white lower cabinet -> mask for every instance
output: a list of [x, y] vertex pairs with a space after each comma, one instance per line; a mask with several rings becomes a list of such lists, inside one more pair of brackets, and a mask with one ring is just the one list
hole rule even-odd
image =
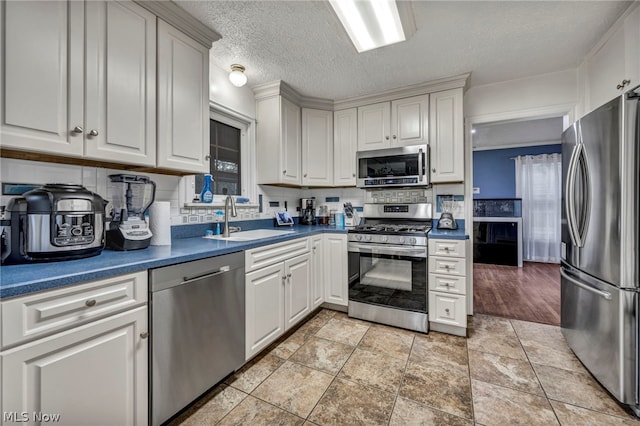
[[312, 298], [312, 310], [318, 307], [325, 301], [325, 284], [324, 286], [325, 268], [324, 237], [323, 233], [310, 237], [311, 249], [311, 276]]
[[325, 302], [343, 306], [348, 306], [348, 267], [347, 238], [347, 234], [324, 234], [324, 246], [325, 266], [324, 270], [325, 296]]
[[[250, 272], [246, 274], [246, 359], [248, 360], [305, 317], [312, 311], [312, 287], [311, 272], [312, 264], [309, 249], [309, 239], [308, 238], [281, 243], [246, 251], [247, 265], [255, 264], [255, 259], [259, 254], [261, 268], [253, 270], [248, 265]], [[289, 246], [294, 247], [292, 255], [287, 259], [285, 249]], [[299, 254], [302, 245], [306, 243], [306, 253]]]
[[[2, 403], [3, 421], [31, 424], [40, 424], [38, 416], [51, 421], [59, 416], [57, 423], [68, 425], [148, 425], [148, 322], [147, 305], [138, 306], [77, 326], [66, 327], [60, 331], [0, 352], [2, 379]], [[77, 293], [78, 300], [94, 301], [83, 307], [88, 311], [99, 305], [94, 294], [85, 295]], [[143, 282], [137, 280], [142, 292], [146, 296], [146, 271]], [[46, 303], [50, 292], [39, 293], [40, 300]], [[81, 286], [70, 287], [70, 293], [76, 292]], [[108, 284], [109, 280], [95, 281]], [[21, 299], [10, 299], [11, 303]], [[78, 313], [79, 321], [83, 315]]]
[[447, 240], [429, 239], [429, 276], [428, 280], [429, 290], [429, 316], [430, 328], [435, 331], [443, 332], [457, 335], [466, 336], [466, 316], [466, 261], [465, 257], [467, 240]]

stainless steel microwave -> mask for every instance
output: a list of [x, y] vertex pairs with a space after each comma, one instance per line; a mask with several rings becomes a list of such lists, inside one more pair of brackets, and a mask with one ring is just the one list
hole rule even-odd
[[430, 184], [429, 165], [428, 144], [367, 151], [358, 151], [356, 155], [357, 188], [403, 187], [427, 186]]

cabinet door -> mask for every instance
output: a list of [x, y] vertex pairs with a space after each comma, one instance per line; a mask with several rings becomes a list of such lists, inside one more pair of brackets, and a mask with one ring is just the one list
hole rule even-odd
[[463, 124], [463, 93], [461, 88], [434, 93], [430, 94], [430, 138], [431, 182], [435, 183], [450, 182], [460, 182], [464, 180], [464, 147]]
[[336, 186], [356, 186], [356, 153], [358, 148], [357, 131], [357, 108], [352, 108], [334, 112], [334, 162], [334, 173], [333, 184]]
[[616, 87], [626, 78], [625, 71], [625, 29], [621, 26], [592, 57], [588, 60], [589, 103], [590, 111], [607, 102], [623, 92]]
[[347, 242], [347, 235], [343, 234], [324, 234], [325, 264], [325, 301], [331, 303], [344, 306], [348, 306], [348, 265]]
[[429, 319], [431, 322], [466, 328], [466, 300], [465, 296], [445, 293], [441, 293], [430, 291], [429, 294]]
[[311, 246], [311, 270], [312, 304], [312, 309], [316, 308], [324, 302], [324, 279], [325, 275], [324, 271], [325, 265], [324, 259], [325, 259], [323, 240], [324, 241], [323, 235], [316, 235], [311, 237], [310, 236]]
[[428, 141], [428, 119], [429, 95], [418, 96], [392, 101], [391, 106], [391, 146], [405, 146], [410, 145], [423, 144]]
[[283, 169], [281, 183], [300, 185], [301, 181], [301, 117], [300, 108], [295, 104], [285, 98], [281, 98], [281, 118], [282, 122], [281, 127], [281, 157]]
[[284, 332], [284, 286], [286, 278], [283, 262], [246, 274], [245, 302], [246, 306], [246, 359], [250, 358], [268, 345]]
[[[1, 22], [0, 41], [2, 48], [0, 54], [0, 115], [2, 122], [0, 139], [2, 147], [80, 157], [83, 152], [84, 40], [84, 2], [70, 1], [3, 1], [0, 5]], [[78, 125], [78, 134], [72, 131]]]
[[196, 173], [209, 173], [209, 95], [208, 82], [209, 50], [162, 20], [158, 19], [157, 72], [158, 76], [157, 107], [158, 126], [157, 141], [158, 156], [157, 167]]
[[367, 150], [386, 148], [390, 147], [390, 103], [388, 102], [381, 103], [363, 106], [358, 108], [358, 150], [362, 151]]
[[2, 353], [2, 409], [6, 412], [18, 412], [58, 414], [63, 424], [87, 425], [99, 423], [107, 425], [147, 425], [148, 361], [148, 339], [141, 337], [141, 333], [147, 333], [147, 307], [142, 307], [29, 343]]
[[302, 113], [302, 184], [312, 186], [329, 186], [333, 185], [333, 112], [327, 111], [303, 108]]
[[311, 310], [311, 300], [312, 296], [311, 279], [311, 263], [310, 254], [307, 253], [284, 262], [284, 271], [287, 278], [285, 286], [285, 330], [287, 330], [304, 318]]
[[624, 20], [625, 45], [625, 78], [630, 82], [621, 90], [626, 91], [636, 86], [640, 85], [640, 7], [638, 7]]
[[86, 81], [85, 156], [94, 159], [151, 166], [156, 166], [156, 134], [155, 130], [156, 100], [156, 17], [145, 9], [131, 2], [101, 1], [88, 1], [86, 5]]

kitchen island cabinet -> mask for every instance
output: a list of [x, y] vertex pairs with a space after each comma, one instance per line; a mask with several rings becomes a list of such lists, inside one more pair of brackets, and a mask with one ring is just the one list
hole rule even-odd
[[[148, 417], [148, 380], [147, 275], [144, 271], [2, 301], [3, 327], [6, 335], [7, 327], [15, 331], [4, 341], [0, 357], [3, 376], [0, 411], [4, 413], [36, 413], [59, 414], [62, 424], [109, 424], [146, 425]], [[36, 420], [30, 417], [32, 425]]]
[[131, 1], [52, 1], [47, 2], [3, 2], [1, 9], [3, 51], [0, 68], [3, 91], [1, 95], [2, 146], [18, 150], [154, 167], [156, 163], [156, 67], [156, 16]]

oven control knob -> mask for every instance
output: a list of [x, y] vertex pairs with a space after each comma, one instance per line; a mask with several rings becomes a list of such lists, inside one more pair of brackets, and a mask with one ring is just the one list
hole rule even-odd
[[362, 236], [358, 234], [356, 234], [355, 237], [356, 240], [360, 241], [362, 238]]
[[399, 237], [398, 239], [398, 243], [400, 244], [404, 244], [405, 240], [405, 238], [403, 237]]
[[371, 237], [370, 235], [366, 235], [364, 238], [364, 241], [371, 241]]
[[381, 237], [381, 242], [386, 243], [388, 241], [388, 237], [386, 235]]
[[410, 238], [410, 244], [415, 245], [417, 241], [416, 238], [412, 238], [414, 237]]

